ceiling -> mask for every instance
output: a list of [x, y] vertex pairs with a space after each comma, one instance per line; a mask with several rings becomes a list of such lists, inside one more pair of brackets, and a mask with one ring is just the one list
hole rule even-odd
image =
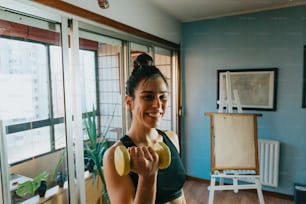
[[249, 13], [266, 10], [270, 10], [280, 8], [302, 5], [306, 4], [306, 0], [149, 0], [158, 7], [165, 11], [170, 15], [178, 19], [179, 21], [184, 22], [200, 20], [212, 18], [242, 14]]

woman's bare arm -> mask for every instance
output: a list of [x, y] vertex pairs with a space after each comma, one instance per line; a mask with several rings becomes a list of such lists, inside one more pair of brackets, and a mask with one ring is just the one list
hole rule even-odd
[[103, 163], [105, 178], [107, 186], [107, 190], [112, 204], [132, 204], [155, 203], [156, 185], [157, 180], [158, 158], [157, 154], [153, 150], [152, 148], [142, 147], [136, 147], [129, 149], [130, 155], [132, 159], [132, 165], [131, 170], [138, 174], [139, 178], [136, 192], [132, 181], [129, 175], [123, 176], [119, 176], [115, 169], [114, 161], [114, 157], [115, 145], [106, 151], [104, 158]]

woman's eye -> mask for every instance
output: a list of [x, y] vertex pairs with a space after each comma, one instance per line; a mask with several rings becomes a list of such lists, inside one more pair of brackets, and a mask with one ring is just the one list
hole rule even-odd
[[154, 98], [154, 96], [152, 95], [145, 95], [144, 98], [146, 100], [153, 100]]
[[152, 101], [156, 98], [154, 97], [158, 97], [160, 101], [161, 100], [166, 100], [168, 98], [168, 94], [163, 94], [158, 96], [150, 94], [146, 95], [144, 95], [142, 96], [144, 100], [148, 101]]
[[166, 94], [162, 95], [161, 94], [160, 99], [167, 99], [168, 97], [168, 95]]

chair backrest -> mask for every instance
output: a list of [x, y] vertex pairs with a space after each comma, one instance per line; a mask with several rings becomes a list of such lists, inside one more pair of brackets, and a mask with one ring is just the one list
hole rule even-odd
[[233, 169], [238, 170], [255, 170], [257, 175], [259, 173], [258, 150], [257, 117], [262, 115], [260, 114], [229, 113], [204, 113], [210, 117], [210, 121], [211, 149], [211, 170], [213, 174], [215, 170], [229, 170]]

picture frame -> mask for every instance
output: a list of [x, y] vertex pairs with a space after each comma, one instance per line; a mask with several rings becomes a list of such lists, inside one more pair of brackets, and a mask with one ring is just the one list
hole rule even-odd
[[306, 108], [306, 46], [304, 46], [304, 57], [303, 64], [304, 62], [303, 69], [303, 87], [302, 91], [303, 89], [302, 98], [302, 108]]
[[[278, 68], [262, 68], [260, 69], [239, 69], [217, 70], [217, 101], [220, 101], [222, 93], [223, 101], [227, 101], [226, 94], [226, 76], [229, 76], [230, 80], [231, 94], [232, 102], [235, 98], [234, 95], [234, 91], [237, 90], [239, 98], [240, 103], [240, 107], [244, 110], [257, 110], [276, 111], [276, 107], [277, 81]], [[238, 108], [235, 102], [232, 105], [233, 109]], [[219, 104], [217, 102], [217, 108], [219, 108]]]

